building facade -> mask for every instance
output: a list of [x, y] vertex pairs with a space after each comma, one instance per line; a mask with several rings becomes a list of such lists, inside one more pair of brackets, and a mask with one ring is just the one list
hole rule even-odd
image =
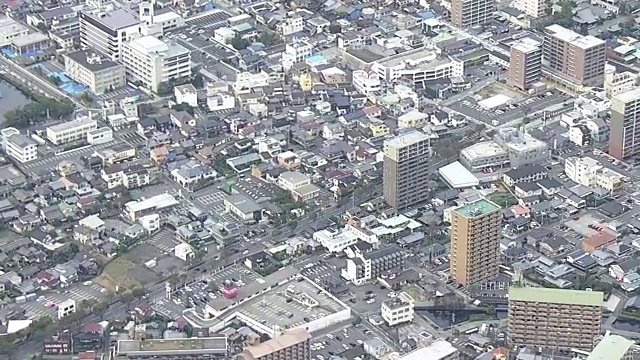
[[[549, 350], [567, 350], [573, 348], [588, 351], [592, 350], [596, 341], [600, 335], [602, 317], [603, 293], [595, 291], [570, 290], [551, 288], [518, 287], [513, 286], [509, 290], [509, 297], [508, 331], [510, 344], [514, 346], [527, 346]], [[581, 325], [576, 327], [576, 321]]]
[[542, 75], [542, 52], [541, 43], [529, 38], [524, 38], [512, 45], [509, 70], [509, 76], [507, 82], [508, 85], [524, 91], [528, 90], [534, 83], [539, 82]]
[[0, 134], [2, 138], [2, 147], [5, 153], [5, 154], [22, 163], [24, 163], [38, 159], [37, 147], [37, 143], [30, 138], [21, 134], [16, 128], [5, 128], [0, 131]]
[[450, 270], [452, 279], [459, 284], [466, 285], [474, 284], [482, 281], [491, 280], [498, 276], [500, 261], [500, 244], [502, 221], [501, 207], [485, 199], [480, 199], [454, 209], [451, 214], [451, 249]]
[[609, 147], [609, 154], [614, 157], [622, 160], [628, 158], [637, 156], [640, 151], [640, 88], [637, 88], [621, 93], [613, 97], [611, 108], [611, 129]]
[[603, 86], [606, 58], [605, 41], [592, 36], [584, 36], [554, 23], [544, 29], [543, 54], [543, 66], [548, 70], [547, 74], [568, 86], [587, 87], [599, 87]]
[[415, 301], [410, 295], [405, 292], [400, 292], [395, 298], [383, 301], [381, 305], [381, 315], [390, 327], [407, 322], [413, 322]]
[[126, 82], [124, 66], [108, 59], [103, 59], [97, 54], [90, 52], [82, 50], [70, 53], [64, 55], [65, 63], [65, 70], [69, 77], [74, 80], [89, 87], [93, 93], [100, 94], [126, 86]]
[[120, 60], [122, 48], [125, 43], [140, 34], [140, 26], [141, 22], [131, 13], [123, 9], [119, 9], [114, 11], [108, 12], [101, 11], [97, 12], [80, 12], [80, 33], [81, 45], [85, 48], [89, 48], [99, 52], [114, 61]]
[[404, 253], [400, 247], [393, 246], [369, 252], [356, 252], [354, 257], [347, 259], [347, 263], [345, 268], [342, 272], [342, 276], [346, 279], [350, 281], [355, 285], [363, 285], [370, 280], [374, 280], [388, 271], [394, 269], [404, 269]]
[[96, 121], [88, 117], [87, 117], [51, 126], [46, 128], [46, 136], [48, 140], [57, 145], [86, 139], [87, 133], [98, 128], [97, 121]]
[[451, 21], [456, 26], [464, 28], [485, 24], [491, 20], [496, 7], [494, 0], [451, 0]]
[[406, 208], [418, 203], [428, 200], [430, 192], [429, 183], [429, 161], [431, 157], [430, 140], [429, 136], [419, 131], [415, 131], [394, 138], [384, 143], [383, 183], [383, 197], [388, 204], [396, 208]]
[[577, 183], [592, 188], [601, 188], [609, 192], [615, 192], [621, 189], [623, 184], [623, 175], [603, 166], [600, 162], [592, 158], [586, 157], [582, 158], [576, 157], [568, 157], [565, 161], [564, 171], [568, 178]]
[[311, 335], [306, 329], [297, 328], [284, 333], [278, 336], [273, 339], [257, 345], [251, 345], [246, 347], [245, 351], [237, 356], [235, 360], [306, 360], [311, 359], [311, 350], [310, 343]]
[[183, 46], [173, 43], [166, 43], [152, 36], [145, 36], [133, 40], [123, 45], [122, 58], [125, 65], [126, 73], [128, 80], [134, 83], [139, 82], [146, 88], [154, 92], [158, 92], [162, 84], [168, 84], [175, 80], [188, 78], [192, 76], [191, 59], [191, 52]]

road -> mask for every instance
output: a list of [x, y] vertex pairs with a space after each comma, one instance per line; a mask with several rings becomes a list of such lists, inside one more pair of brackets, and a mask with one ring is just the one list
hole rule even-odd
[[449, 28], [453, 32], [457, 33], [461, 35], [469, 38], [480, 44], [489, 50], [498, 52], [510, 58], [510, 51], [507, 50], [495, 45], [488, 41], [470, 33], [449, 23], [445, 22], [441, 22], [441, 24]]

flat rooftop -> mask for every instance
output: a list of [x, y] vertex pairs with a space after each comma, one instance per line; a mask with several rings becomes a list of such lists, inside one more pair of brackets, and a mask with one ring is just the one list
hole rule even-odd
[[602, 339], [586, 359], [587, 360], [621, 360], [635, 344], [635, 342], [618, 335], [607, 335]]
[[545, 33], [553, 36], [561, 40], [583, 49], [588, 49], [597, 46], [605, 44], [605, 41], [596, 37], [588, 35], [586, 36], [581, 35], [572, 30], [568, 29], [556, 24], [545, 27]]
[[510, 287], [508, 297], [510, 301], [523, 301], [547, 303], [574, 305], [597, 306], [602, 306], [604, 301], [604, 293], [596, 291], [570, 290], [550, 288], [520, 287]]
[[[402, 65], [416, 65], [430, 62], [435, 61], [439, 58], [437, 53], [432, 50], [424, 48], [420, 48], [418, 49], [412, 50], [392, 56], [382, 60], [378, 61], [379, 64], [386, 67], [394, 67]], [[448, 62], [451, 61], [448, 59], [444, 59]]]
[[619, 94], [617, 94], [614, 98], [614, 100], [617, 100], [626, 103], [639, 100], [640, 98], [640, 88], [637, 87]]
[[494, 203], [486, 199], [480, 199], [473, 202], [464, 205], [454, 210], [459, 214], [467, 218], [473, 218], [477, 217], [484, 216], [493, 212], [500, 210], [500, 207]]
[[287, 332], [273, 339], [254, 346], [246, 346], [245, 352], [249, 353], [254, 358], [259, 358], [287, 348], [297, 344], [301, 343], [310, 339], [311, 335], [306, 329], [298, 328]]
[[52, 131], [58, 133], [79, 127], [89, 125], [93, 125], [97, 126], [97, 121], [87, 117], [78, 119], [54, 125], [47, 127]]
[[430, 138], [428, 135], [420, 131], [414, 131], [395, 137], [389, 140], [385, 141], [384, 145], [396, 148], [401, 148], [412, 145], [418, 143], [422, 141], [426, 141]]
[[122, 340], [118, 341], [117, 350], [118, 354], [123, 354], [138, 353], [151, 355], [156, 354], [168, 353], [176, 351], [193, 353], [202, 352], [200, 353], [223, 352], [227, 352], [227, 340], [226, 336], [221, 336], [217, 337], [199, 338], [177, 339], [172, 339], [168, 340], [162, 339], [136, 340]]
[[528, 53], [537, 51], [541, 50], [541, 46], [542, 44], [540, 42], [530, 38], [526, 37], [526, 38], [519, 39], [512, 44], [512, 48], [519, 51], [524, 53]]
[[399, 360], [438, 360], [448, 358], [454, 354], [456, 354], [458, 351], [453, 345], [445, 340], [436, 340], [430, 345], [426, 347], [420, 348], [409, 353], [399, 358]]
[[87, 18], [92, 22], [100, 24], [112, 30], [117, 30], [134, 26], [139, 26], [141, 23], [135, 14], [124, 9], [118, 9], [108, 12], [100, 12], [96, 13], [84, 12], [80, 16]]

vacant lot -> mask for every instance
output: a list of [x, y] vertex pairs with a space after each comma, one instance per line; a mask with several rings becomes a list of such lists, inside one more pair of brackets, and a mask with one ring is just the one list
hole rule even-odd
[[491, 201], [504, 208], [507, 208], [518, 203], [517, 199], [512, 195], [508, 192], [497, 191], [487, 196], [487, 199]]
[[511, 102], [519, 101], [525, 98], [525, 96], [518, 92], [499, 82], [495, 82], [477, 91], [474, 95], [480, 96], [483, 100], [499, 94], [505, 95], [511, 98]]
[[95, 282], [111, 291], [115, 292], [116, 288], [120, 292], [126, 289], [130, 289], [142, 285], [131, 274], [136, 270], [137, 265], [130, 261], [122, 257], [118, 257], [110, 262], [103, 271], [103, 273], [94, 280]]

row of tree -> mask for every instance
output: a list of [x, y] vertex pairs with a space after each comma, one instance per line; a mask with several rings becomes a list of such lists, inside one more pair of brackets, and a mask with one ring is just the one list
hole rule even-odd
[[33, 124], [45, 121], [47, 119], [60, 119], [74, 113], [74, 107], [71, 103], [44, 97], [40, 97], [34, 102], [7, 112], [5, 115], [5, 126], [20, 128], [26, 128]]

